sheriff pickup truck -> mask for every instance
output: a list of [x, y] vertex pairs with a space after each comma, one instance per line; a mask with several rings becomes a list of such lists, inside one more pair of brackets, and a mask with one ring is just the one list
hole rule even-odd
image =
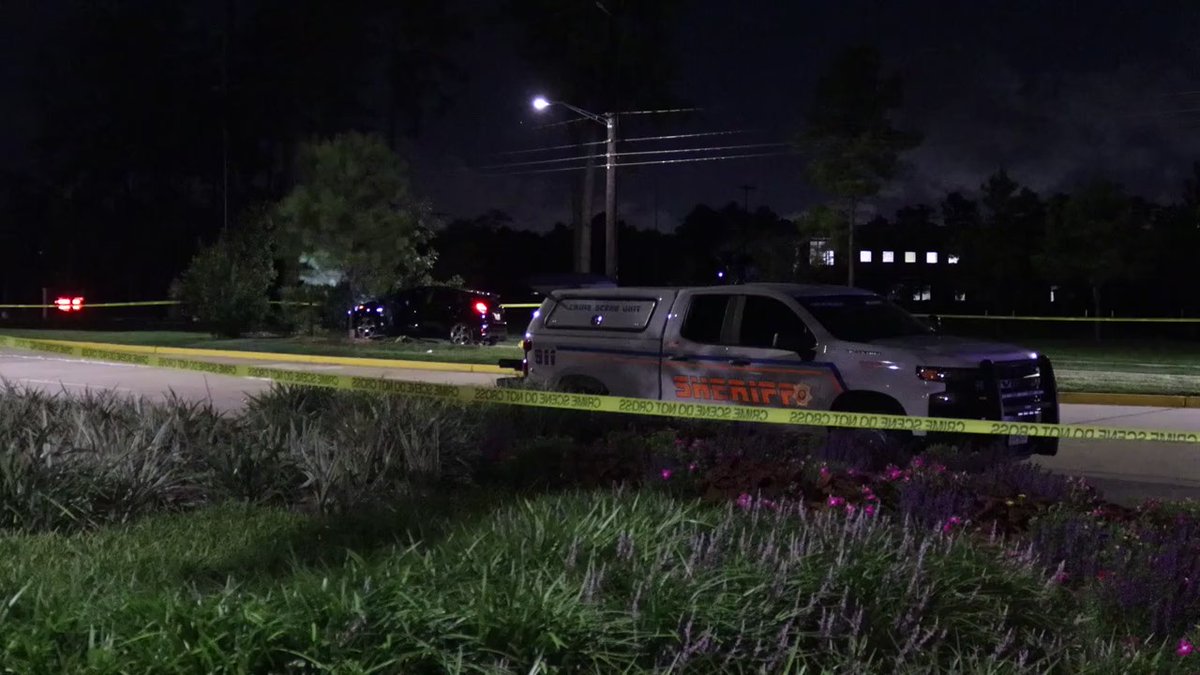
[[[521, 365], [527, 383], [556, 390], [666, 400], [914, 416], [1056, 423], [1060, 417], [1051, 362], [1043, 355], [1015, 346], [945, 336], [880, 295], [850, 287], [790, 284], [749, 284], [734, 286], [679, 288], [612, 288], [554, 291], [534, 314], [523, 342], [525, 357]], [[1009, 436], [1006, 441], [1019, 454], [1056, 454], [1058, 439]]]

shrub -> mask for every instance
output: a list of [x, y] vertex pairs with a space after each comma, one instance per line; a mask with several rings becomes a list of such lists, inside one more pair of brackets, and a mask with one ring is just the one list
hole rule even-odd
[[259, 226], [249, 226], [243, 229], [224, 231], [214, 244], [198, 252], [174, 287], [175, 297], [201, 322], [219, 336], [238, 337], [263, 323], [270, 310], [268, 295], [276, 276], [270, 239]]

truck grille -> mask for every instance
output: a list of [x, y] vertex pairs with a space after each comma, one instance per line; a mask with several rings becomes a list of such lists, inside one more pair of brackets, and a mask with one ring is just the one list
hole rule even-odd
[[1043, 387], [1037, 362], [1033, 360], [995, 362], [993, 366], [998, 393], [1002, 420], [1037, 421], [1044, 406], [1049, 402]]

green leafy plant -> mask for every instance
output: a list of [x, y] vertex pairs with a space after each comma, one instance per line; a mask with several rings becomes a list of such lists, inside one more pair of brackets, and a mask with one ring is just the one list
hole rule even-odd
[[270, 310], [268, 294], [276, 278], [271, 241], [265, 231], [255, 225], [223, 232], [215, 243], [202, 249], [193, 259], [172, 290], [175, 299], [181, 302], [190, 314], [220, 337], [237, 337], [263, 324]]

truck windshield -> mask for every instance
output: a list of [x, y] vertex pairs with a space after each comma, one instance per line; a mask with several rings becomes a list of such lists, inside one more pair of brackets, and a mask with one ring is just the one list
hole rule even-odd
[[797, 302], [808, 311], [835, 337], [843, 341], [867, 343], [883, 339], [917, 335], [928, 335], [934, 333], [931, 329], [901, 308], [879, 297], [869, 296], [847, 295], [848, 296], [796, 297]]

